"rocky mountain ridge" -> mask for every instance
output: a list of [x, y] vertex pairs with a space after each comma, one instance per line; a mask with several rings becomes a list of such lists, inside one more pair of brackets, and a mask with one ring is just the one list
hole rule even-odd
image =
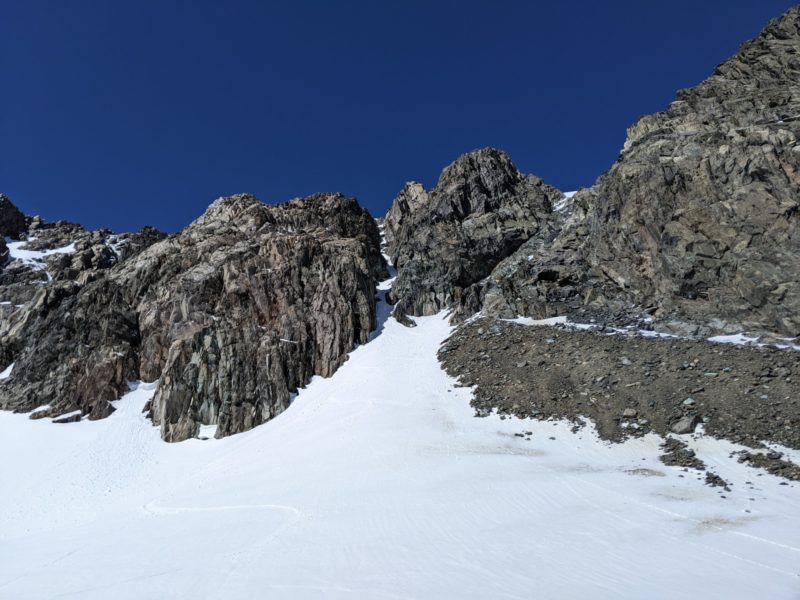
[[[797, 448], [800, 419], [797, 378], [800, 325], [800, 5], [774, 21], [700, 85], [681, 92], [664, 112], [643, 117], [631, 127], [618, 161], [589, 188], [568, 196], [540, 182], [541, 197], [533, 195], [508, 157], [493, 149], [475, 150], [445, 169], [431, 193], [412, 183], [401, 190], [386, 218], [390, 253], [399, 270], [394, 294], [400, 315], [422, 315], [446, 308], [459, 326], [439, 354], [446, 369], [464, 385], [474, 386], [474, 404], [478, 417], [492, 411], [523, 417], [573, 419], [578, 427], [589, 416], [608, 440], [651, 432], [687, 434], [702, 424], [710, 434], [755, 447], [768, 440]], [[473, 277], [448, 277], [450, 262], [460, 263], [478, 247], [482, 270]], [[793, 479], [800, 478], [800, 467], [781, 460], [779, 451], [758, 457], [759, 464]], [[488, 227], [460, 227], [457, 237], [443, 222], [474, 219]], [[708, 343], [709, 337], [725, 341], [760, 340], [761, 346], [739, 347]], [[444, 202], [469, 216], [453, 219], [440, 205]], [[636, 353], [633, 358], [620, 365], [620, 353]], [[511, 236], [513, 247], [496, 242]], [[507, 323], [519, 319], [534, 326]]]
[[396, 316], [401, 317], [406, 314], [429, 315], [461, 301], [464, 291], [490, 274], [499, 261], [513, 253], [523, 242], [546, 228], [553, 203], [562, 198], [562, 194], [536, 177], [522, 175], [504, 152], [489, 148], [464, 155], [445, 168], [435, 188], [428, 192], [417, 182], [407, 183], [385, 217], [387, 250], [399, 272], [391, 296], [397, 299]]
[[[47, 271], [17, 258], [2, 269], [25, 270], [40, 278], [30, 298], [16, 297], [0, 327], [0, 367], [13, 363], [12, 375], [0, 383], [0, 406], [45, 417], [75, 410], [96, 419], [107, 416], [131, 380], [160, 381], [149, 412], [166, 440], [176, 441], [197, 435], [201, 425], [217, 425], [218, 436], [239, 432], [264, 422], [287, 407], [294, 392], [314, 375], [329, 376], [344, 360], [355, 344], [367, 342], [375, 323], [375, 286], [386, 274], [376, 222], [353, 200], [337, 194], [319, 194], [278, 205], [267, 206], [248, 194], [222, 198], [183, 231], [169, 237], [141, 235], [149, 243], [109, 265], [101, 262], [69, 279], [63, 270]], [[74, 263], [78, 242], [63, 251], [41, 258], [48, 269]], [[54, 229], [72, 234], [73, 230], [63, 225]], [[43, 241], [38, 237], [23, 247]]]
[[[683, 90], [665, 112], [643, 117], [631, 127], [619, 160], [591, 186], [553, 208], [562, 193], [540, 182], [546, 200], [536, 200], [519, 181], [527, 181], [503, 154], [503, 169], [492, 168], [498, 151], [486, 149], [470, 153], [446, 169], [429, 198], [417, 183], [405, 186], [387, 215], [388, 232], [399, 231], [389, 250], [399, 269], [396, 297], [403, 313], [427, 314], [444, 306], [454, 309], [458, 319], [480, 312], [505, 317], [521, 315], [541, 318], [564, 314], [616, 323], [655, 321], [654, 327], [685, 335], [761, 331], [793, 337], [800, 335], [800, 234], [798, 227], [800, 197], [800, 6], [771, 22], [757, 38], [744, 44], [736, 55], [716, 68], [713, 75], [695, 88]], [[479, 228], [464, 228], [458, 244], [442, 225], [441, 197], [450, 194], [451, 206], [463, 201], [470, 212], [470, 194], [479, 199], [480, 220], [501, 239], [511, 236], [513, 248], [489, 245], [480, 256], [484, 269], [471, 278], [443, 277], [437, 271], [453, 260], [454, 249], [484, 244], [486, 233]], [[435, 288], [425, 278], [438, 280], [435, 296], [447, 301], [419, 303], [418, 296]], [[509, 233], [493, 225], [493, 219], [504, 223], [509, 211], [516, 214]], [[462, 181], [483, 182], [486, 171], [495, 174], [489, 185], [463, 186]], [[425, 292], [407, 289], [405, 281], [418, 280]]]
[[[521, 385], [507, 372], [512, 352], [477, 329], [506, 327], [502, 319], [562, 317], [593, 331], [565, 335], [573, 345], [609, 346], [596, 337], [611, 332], [663, 334], [702, 341], [713, 335], [749, 332], [785, 346], [800, 333], [800, 142], [800, 6], [775, 21], [697, 87], [682, 91], [664, 112], [644, 117], [631, 127], [618, 161], [589, 188], [567, 195], [534, 176], [522, 174], [503, 151], [488, 147], [465, 154], [446, 167], [432, 190], [412, 181], [403, 187], [382, 222], [386, 250], [398, 272], [389, 295], [397, 319], [413, 326], [412, 316], [451, 311], [455, 324], [481, 317], [495, 324], [461, 326], [441, 355], [449, 372], [477, 385], [476, 406], [527, 416], [546, 407], [551, 417], [576, 415], [583, 401], [569, 394], [591, 381], [564, 373], [562, 366], [577, 357], [544, 349], [553, 360], [538, 363], [567, 397], [552, 399], [533, 382], [534, 397], [512, 402]], [[242, 194], [219, 199], [183, 231], [168, 237], [150, 228], [122, 235], [27, 217], [0, 195], [0, 388], [0, 408], [34, 413], [32, 417], [104, 418], [132, 380], [160, 381], [148, 413], [167, 441], [180, 441], [214, 428], [218, 437], [244, 431], [274, 417], [288, 406], [294, 393], [314, 375], [331, 376], [355, 345], [366, 343], [376, 325], [376, 284], [388, 276], [377, 222], [352, 199], [336, 194], [319, 194], [271, 206]], [[700, 424], [704, 405], [723, 411], [717, 403], [683, 405], [648, 376], [633, 391], [608, 388], [592, 413], [611, 439], [620, 436], [620, 410], [650, 411], [653, 430], [670, 431], [673, 417]], [[752, 383], [735, 407], [764, 396], [784, 427], [774, 439], [794, 444], [797, 410], [790, 401], [797, 361], [759, 350], [751, 367], [740, 369]], [[752, 427], [749, 414], [713, 431], [752, 443], [764, 428]], [[643, 373], [670, 353], [653, 340], [635, 346], [645, 353]], [[543, 334], [512, 332], [522, 346], [541, 344]], [[766, 367], [774, 359], [782, 364], [778, 377]], [[774, 376], [778, 392], [760, 393]], [[743, 366], [747, 350], [730, 358]], [[686, 379], [673, 364], [675, 382]]]

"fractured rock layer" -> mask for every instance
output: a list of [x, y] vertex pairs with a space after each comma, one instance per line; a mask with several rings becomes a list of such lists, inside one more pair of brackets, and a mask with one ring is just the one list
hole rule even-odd
[[13, 376], [0, 384], [0, 406], [17, 410], [28, 410], [49, 403], [53, 414], [79, 409], [91, 418], [105, 417], [113, 409], [109, 401], [118, 398], [132, 379], [161, 380], [150, 410], [165, 439], [175, 441], [196, 435], [200, 424], [217, 424], [220, 436], [251, 428], [287, 408], [292, 393], [315, 375], [329, 376], [357, 343], [365, 343], [375, 323], [375, 285], [385, 274], [376, 222], [353, 200], [336, 194], [321, 194], [270, 207], [247, 195], [219, 199], [208, 211], [180, 233], [153, 244], [104, 271], [95, 271], [89, 281], [57, 280], [41, 288], [26, 306], [13, 312], [0, 328], [0, 346], [5, 364], [15, 361]]
[[504, 152], [489, 148], [463, 155], [444, 170], [435, 188], [428, 192], [418, 183], [407, 183], [385, 218], [388, 252], [398, 270], [398, 276], [392, 291], [392, 298], [397, 300], [395, 315], [430, 315], [459, 301], [464, 290], [489, 275], [498, 262], [512, 253], [543, 226], [552, 205], [564, 195], [534, 176], [522, 176]]
[[[697, 87], [682, 91], [665, 112], [644, 117], [631, 128], [620, 159], [593, 186], [552, 210], [559, 193], [542, 184], [531, 187], [515, 170], [482, 166], [511, 163], [488, 150], [465, 156], [447, 169], [431, 195], [412, 183], [398, 197], [386, 218], [391, 254], [400, 270], [394, 297], [402, 311], [425, 315], [443, 308], [455, 308], [457, 317], [466, 317], [480, 310], [499, 316], [588, 313], [608, 321], [640, 319], [649, 315], [665, 327], [701, 328], [719, 332], [758, 330], [797, 336], [800, 332], [800, 86], [800, 6], [767, 25], [765, 30]], [[508, 242], [494, 242], [495, 233]]]
[[627, 298], [642, 306], [699, 319], [720, 317], [742, 323], [745, 327], [766, 329], [792, 335], [800, 334], [800, 85], [800, 7], [795, 7], [781, 18], [771, 22], [757, 38], [744, 44], [735, 56], [716, 68], [713, 75], [697, 87], [679, 92], [675, 101], [664, 112], [644, 117], [629, 129], [621, 159], [580, 199], [586, 206], [586, 224], [589, 235], [585, 248], [587, 263], [613, 280]]

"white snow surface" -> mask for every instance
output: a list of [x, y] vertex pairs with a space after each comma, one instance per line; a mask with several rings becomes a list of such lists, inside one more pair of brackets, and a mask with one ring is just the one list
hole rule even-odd
[[[54, 420], [62, 419], [75, 416], [83, 414], [81, 413], [83, 412], [79, 409], [53, 416]], [[38, 412], [40, 408], [38, 408], [31, 412]]]
[[58, 254], [70, 254], [75, 252], [75, 242], [71, 243], [66, 246], [52, 249], [40, 250], [32, 250], [24, 248], [30, 241], [34, 241], [37, 238], [32, 238], [22, 241], [14, 241], [6, 237], [7, 248], [8, 246], [10, 260], [14, 261], [18, 261], [33, 269], [45, 271], [47, 276], [48, 280], [52, 280], [51, 274], [47, 272], [43, 260], [46, 256]]
[[534, 319], [530, 317], [519, 317], [508, 320], [512, 322], [523, 325], [532, 326], [541, 326], [564, 325], [570, 324], [566, 316], [558, 316], [542, 319]]
[[780, 342], [767, 344], [759, 341], [761, 338], [757, 336], [749, 336], [744, 333], [738, 333], [736, 334], [715, 336], [708, 338], [708, 341], [715, 343], [762, 347], [770, 345], [782, 349], [790, 349], [796, 351], [800, 351], [800, 345], [793, 343], [798, 340], [794, 338], [783, 338], [776, 336], [771, 336], [782, 341]]
[[119, 260], [122, 256], [122, 249], [127, 244], [126, 240], [120, 240], [119, 236], [115, 235], [111, 235], [104, 239], [104, 243], [115, 255]]
[[18, 260], [24, 263], [35, 266], [40, 267], [41, 260], [47, 256], [57, 254], [69, 254], [75, 252], [75, 242], [66, 246], [52, 249], [40, 250], [33, 250], [25, 249], [26, 245], [35, 238], [24, 241], [15, 241], [7, 240], [7, 246], [9, 251], [9, 255], [12, 260]]
[[14, 367], [14, 363], [13, 362], [7, 366], [1, 373], [0, 371], [0, 380], [6, 379], [10, 377]]
[[750, 337], [740, 333], [737, 334], [712, 336], [707, 340], [714, 343], [719, 343], [737, 345], [748, 345], [758, 341], [758, 337]]
[[[685, 438], [711, 468], [734, 485], [730, 494], [701, 484], [698, 473], [666, 467], [657, 460], [659, 440], [653, 435], [616, 446], [600, 442], [589, 428], [573, 435], [570, 424], [473, 417], [469, 389], [457, 387], [441, 369], [435, 354], [452, 329], [443, 315], [418, 319], [415, 329], [400, 326], [381, 303], [381, 327], [373, 341], [356, 349], [332, 378], [315, 378], [282, 415], [252, 431], [219, 440], [165, 444], [141, 412], [156, 384], [138, 384], [119, 401], [109, 419], [61, 425], [0, 412], [0, 597], [18, 600], [48, 598], [136, 600], [143, 598], [241, 599], [262, 598], [319, 599], [582, 599], [769, 598], [773, 600], [800, 598], [800, 489], [730, 459], [734, 445], [703, 437]], [[531, 430], [530, 442], [513, 434]]]
[[[749, 336], [743, 332], [738, 334], [712, 336], [706, 340], [713, 343], [728, 344], [746, 346], [774, 346], [780, 349], [789, 349], [800, 352], [800, 345], [796, 344], [796, 338], [784, 338], [772, 336], [781, 341], [777, 343], [761, 343], [759, 336]], [[553, 326], [560, 325], [570, 329], [585, 330], [599, 329], [599, 325], [595, 323], [580, 323], [569, 321], [567, 316], [563, 315], [541, 319], [534, 319], [530, 317], [519, 317], [503, 320], [526, 326]], [[603, 332], [607, 335], [636, 335], [648, 338], [658, 338], [691, 340], [696, 338], [683, 337], [673, 334], [651, 330], [637, 329], [629, 326], [624, 328], [604, 327]]]
[[564, 192], [564, 197], [553, 205], [553, 211], [560, 212], [566, 209], [570, 201], [577, 192], [578, 191], [572, 191]]

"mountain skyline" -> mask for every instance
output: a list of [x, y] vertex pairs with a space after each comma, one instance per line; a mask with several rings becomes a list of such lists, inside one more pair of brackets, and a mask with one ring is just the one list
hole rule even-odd
[[[495, 146], [508, 151], [523, 172], [532, 173], [564, 191], [589, 185], [616, 160], [626, 129], [642, 114], [665, 109], [677, 89], [698, 83], [767, 22], [790, 7], [792, 2], [769, 1], [756, 4], [744, 2], [674, 3], [667, 14], [659, 8], [621, 2], [599, 8], [583, 1], [547, 6], [448, 4], [380, 7], [363, 4], [329, 7], [319, 2], [280, 8], [242, 1], [224, 9], [209, 3], [194, 3], [190, 12], [177, 3], [99, 7], [86, 3], [40, 3], [9, 6], [0, 29], [8, 88], [2, 120], [4, 142], [0, 162], [0, 189], [28, 214], [39, 214], [48, 221], [71, 219], [88, 226], [132, 231], [147, 223], [171, 232], [184, 227], [216, 197], [246, 191], [271, 204], [320, 191], [339, 191], [355, 198], [375, 216], [382, 216], [408, 179], [432, 188], [443, 165], [475, 147]], [[48, 39], [43, 46], [30, 31]]]

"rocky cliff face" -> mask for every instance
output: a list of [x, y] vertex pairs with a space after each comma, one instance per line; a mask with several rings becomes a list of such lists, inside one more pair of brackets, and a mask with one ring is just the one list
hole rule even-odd
[[27, 230], [27, 220], [23, 213], [4, 195], [0, 193], [0, 236], [5, 237], [17, 238]]
[[679, 92], [676, 100], [663, 112], [645, 117], [630, 128], [621, 159], [580, 199], [586, 207], [587, 244], [585, 257], [592, 268], [601, 269], [628, 299], [659, 314], [674, 313], [701, 321], [717, 315], [748, 327], [772, 330], [792, 335], [800, 335], [800, 142], [800, 7], [795, 7], [781, 18], [770, 23], [757, 38], [744, 44], [734, 57], [717, 67], [711, 77], [696, 87]]
[[460, 301], [465, 289], [489, 275], [500, 261], [511, 254], [525, 241], [545, 227], [552, 203], [562, 198], [563, 194], [535, 177], [522, 175], [504, 152], [488, 148], [462, 156], [444, 170], [435, 188], [428, 192], [418, 183], [408, 183], [400, 193], [384, 220], [388, 252], [398, 270], [398, 276], [391, 295], [397, 302], [394, 315], [429, 315]]
[[[793, 336], [800, 334], [800, 53], [800, 6], [774, 22], [696, 88], [682, 91], [666, 111], [643, 118], [631, 128], [619, 160], [591, 187], [569, 198], [537, 177], [522, 175], [503, 152], [488, 148], [463, 155], [445, 169], [433, 190], [408, 182], [383, 221], [388, 252], [399, 272], [391, 293], [397, 319], [452, 309], [457, 320], [481, 311], [488, 317], [571, 315], [578, 321], [625, 325], [648, 318], [649, 327], [692, 335], [758, 330]], [[107, 416], [130, 380], [161, 381], [149, 411], [167, 441], [194, 437], [202, 424], [217, 425], [218, 436], [242, 431], [270, 419], [287, 407], [294, 392], [314, 375], [332, 375], [355, 344], [365, 343], [375, 325], [375, 285], [387, 275], [375, 221], [353, 200], [337, 194], [320, 194], [269, 207], [247, 194], [220, 199], [181, 233], [167, 237], [149, 228], [125, 236], [25, 216], [1, 195], [0, 203], [0, 372], [14, 363], [11, 376], [0, 381], [0, 408], [27, 411], [47, 404], [37, 417], [76, 411], [93, 419]]]
[[630, 304], [621, 301], [617, 289], [604, 278], [601, 270], [593, 269], [587, 262], [583, 252], [588, 229], [585, 221], [586, 213], [573, 198], [565, 198], [547, 218], [547, 225], [530, 238], [514, 253], [499, 263], [488, 277], [470, 286], [458, 304], [454, 306], [456, 319], [462, 319], [482, 310], [487, 314], [504, 318], [512, 318], [519, 315], [543, 318], [567, 314], [575, 316], [580, 320], [595, 318], [608, 322], [616, 320], [630, 311]]
[[[103, 363], [95, 372], [96, 361], [88, 360], [82, 373], [74, 376], [71, 372], [85, 357], [106, 351], [103, 345], [109, 335], [123, 335], [131, 320], [115, 319], [115, 309], [101, 295], [88, 293], [86, 297], [96, 299], [95, 305], [85, 300], [79, 305], [76, 298], [82, 290], [96, 288], [107, 277], [107, 271], [148, 246], [164, 238], [164, 234], [146, 226], [138, 233], [116, 235], [107, 230], [89, 231], [78, 225], [64, 221], [46, 223], [38, 217], [26, 217], [4, 196], [0, 202], [0, 222], [14, 224], [14, 228], [7, 228], [6, 257], [0, 264], [0, 362], [5, 368], [13, 363], [12, 377], [0, 381], [0, 408], [28, 410], [33, 406], [50, 405], [52, 410], [36, 413], [37, 418], [81, 408], [93, 418], [105, 416], [112, 409], [106, 400], [117, 398], [114, 376]], [[101, 390], [103, 402], [87, 401], [81, 396], [85, 383], [90, 380], [102, 382], [94, 387]], [[122, 381], [122, 374], [116, 374], [117, 380]], [[91, 394], [91, 384], [85, 389]], [[92, 328], [102, 322], [102, 327]]]
[[[786, 339], [800, 333], [800, 6], [775, 21], [697, 87], [682, 91], [664, 112], [644, 117], [631, 128], [619, 160], [590, 187], [567, 197], [543, 185], [547, 202], [519, 192], [522, 176], [496, 168], [494, 182], [516, 181], [517, 185], [474, 185], [482, 196], [479, 228], [461, 226], [474, 217], [449, 217], [436, 200], [447, 196], [446, 206], [460, 207], [457, 181], [484, 181], [482, 162], [500, 154], [486, 150], [459, 158], [460, 174], [452, 179], [447, 169], [432, 194], [411, 183], [399, 195], [386, 218], [387, 237], [399, 271], [394, 294], [400, 310], [416, 314], [451, 308], [455, 322], [482, 314], [460, 325], [439, 352], [444, 368], [464, 385], [473, 386], [476, 417], [496, 412], [534, 418], [568, 418], [580, 428], [588, 415], [601, 435], [613, 440], [649, 433], [692, 433], [702, 422], [707, 434], [759, 448], [767, 440], [798, 448], [797, 345]], [[777, 452], [744, 453], [739, 460], [793, 480], [800, 478], [800, 468]], [[674, 439], [666, 441], [663, 462], [695, 468], [706, 467]], [[707, 338], [715, 334], [747, 331], [769, 348], [712, 344]], [[542, 318], [566, 315], [577, 326], [535, 327], [503, 321], [518, 316]], [[507, 222], [512, 233], [511, 251], [495, 243], [486, 255], [472, 252], [494, 233], [507, 237]], [[472, 277], [449, 276], [477, 258], [485, 268], [470, 270]], [[726, 483], [711, 473], [706, 478], [713, 486]], [[507, 205], [515, 207], [509, 221]]]
[[[499, 185], [467, 186], [495, 200], [482, 203], [481, 219], [504, 238], [509, 236], [504, 215], [509, 198], [521, 199], [512, 202], [511, 243], [489, 253], [503, 261], [484, 261], [466, 277], [448, 259], [471, 265], [472, 254], [461, 249], [483, 246], [487, 228], [460, 227], [456, 238], [433, 207], [439, 205], [416, 186], [406, 186], [387, 216], [393, 231], [411, 230], [416, 235], [400, 234], [391, 249], [399, 270], [396, 296], [401, 307], [417, 314], [452, 305], [461, 317], [482, 310], [500, 316], [526, 315], [539, 317], [580, 312], [618, 321], [653, 316], [657, 322], [691, 331], [765, 330], [794, 336], [800, 334], [800, 142], [800, 6], [775, 21], [697, 87], [682, 91], [665, 112], [644, 117], [632, 127], [619, 160], [590, 189], [581, 191], [558, 211], [549, 210], [559, 193], [541, 184], [549, 203], [519, 192], [526, 180], [497, 168]], [[462, 166], [456, 180], [483, 182], [481, 163], [468, 157], [453, 163]], [[447, 197], [457, 188], [446, 171], [435, 193]], [[426, 206], [435, 223], [420, 227], [418, 221]], [[448, 281], [452, 291], [443, 293], [432, 282]], [[471, 194], [459, 191], [451, 198], [454, 205]]]
[[313, 375], [330, 376], [356, 343], [365, 343], [375, 323], [375, 284], [386, 275], [376, 223], [355, 201], [336, 194], [323, 194], [270, 207], [247, 195], [222, 198], [186, 229], [120, 260], [106, 270], [94, 269], [88, 277], [62, 280], [56, 277], [0, 325], [1, 366], [14, 362], [12, 376], [0, 383], [0, 407], [26, 411], [45, 404], [51, 407], [40, 416], [78, 410], [92, 418], [102, 418], [114, 410], [109, 401], [118, 398], [132, 379], [161, 380], [150, 411], [164, 438], [172, 442], [196, 435], [201, 424], [218, 424], [218, 436], [242, 431], [265, 421], [286, 408], [293, 392]]

